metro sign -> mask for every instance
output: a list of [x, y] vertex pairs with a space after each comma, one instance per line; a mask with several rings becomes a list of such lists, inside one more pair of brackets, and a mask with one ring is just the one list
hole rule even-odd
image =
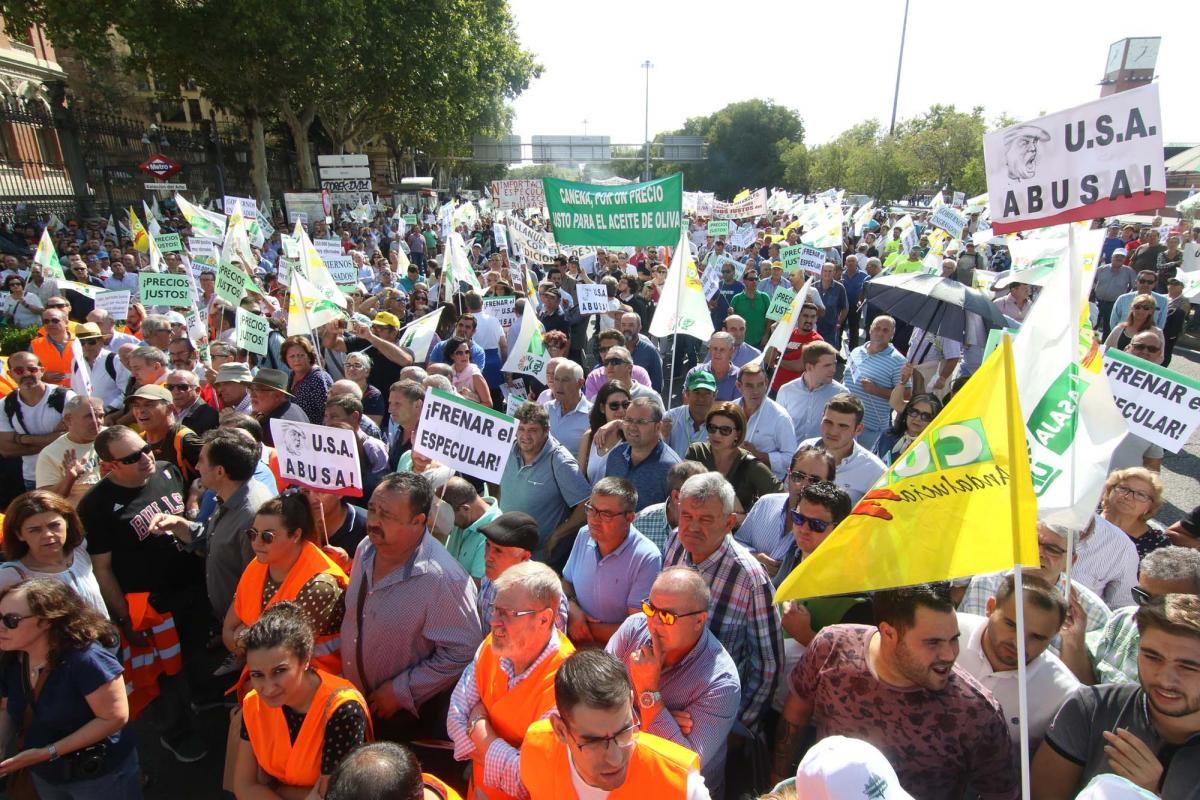
[[182, 165], [161, 154], [156, 153], [145, 161], [138, 165], [141, 170], [154, 177], [160, 180], [164, 180], [173, 176], [182, 170]]

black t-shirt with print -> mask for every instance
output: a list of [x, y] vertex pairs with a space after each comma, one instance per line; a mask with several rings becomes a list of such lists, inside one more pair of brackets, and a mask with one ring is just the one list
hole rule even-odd
[[88, 552], [92, 555], [112, 553], [112, 570], [123, 592], [146, 592], [168, 594], [204, 584], [204, 559], [179, 549], [174, 538], [163, 535], [149, 535], [149, 521], [158, 513], [183, 514], [185, 489], [179, 470], [172, 464], [160, 463], [146, 485], [139, 488], [123, 487], [106, 478], [94, 486], [80, 501], [78, 511], [84, 527]]

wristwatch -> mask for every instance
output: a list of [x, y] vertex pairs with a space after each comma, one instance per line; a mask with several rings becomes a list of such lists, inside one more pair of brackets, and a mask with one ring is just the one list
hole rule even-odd
[[55, 744], [52, 743], [44, 748], [49, 754], [49, 761], [53, 762], [59, 759], [60, 757]]
[[658, 691], [643, 691], [639, 696], [639, 705], [646, 710], [662, 702], [662, 694]]

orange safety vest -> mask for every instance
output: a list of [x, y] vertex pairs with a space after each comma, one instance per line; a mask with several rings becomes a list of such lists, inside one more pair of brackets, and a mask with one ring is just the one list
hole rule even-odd
[[[533, 671], [510, 690], [508, 686], [508, 676], [500, 666], [500, 657], [494, 651], [490, 633], [484, 641], [477, 655], [475, 666], [475, 680], [491, 726], [501, 738], [513, 747], [519, 749], [529, 726], [555, 707], [554, 683], [557, 670], [563, 661], [576, 650], [567, 637], [555, 629], [559, 645], [558, 651], [546, 659]], [[474, 798], [481, 796], [494, 800], [506, 800], [513, 797], [497, 788], [485, 784], [482, 760], [473, 761], [471, 784], [467, 793]]]
[[[299, 558], [288, 573], [285, 579], [264, 607], [261, 603], [263, 589], [268, 575], [269, 567], [255, 559], [249, 563], [239, 581], [234, 600], [235, 612], [244, 625], [250, 626], [255, 623], [266, 609], [278, 602], [293, 601], [308, 581], [320, 574], [328, 574], [334, 577], [344, 591], [348, 585], [349, 579], [345, 571], [318, 547], [310, 542], [304, 542]], [[341, 675], [340, 633], [316, 637], [312, 660], [313, 666], [333, 675]]]
[[73, 365], [73, 349], [74, 337], [69, 335], [62, 353], [49, 341], [48, 336], [37, 336], [30, 342], [30, 349], [38, 358], [45, 372], [62, 372], [65, 376], [57, 384], [70, 388]]
[[268, 457], [267, 464], [269, 469], [275, 478], [278, 492], [282, 493], [290, 486], [291, 481], [285, 481], [282, 476], [277, 449], [264, 444], [262, 446], [267, 452]]
[[9, 376], [8, 365], [8, 357], [0, 357], [0, 398], [7, 396], [10, 393], [18, 389], [16, 382]]
[[149, 593], [131, 593], [125, 595], [131, 627], [136, 631], [146, 634], [146, 645], [133, 644], [122, 634], [121, 653], [131, 721], [135, 719], [159, 693], [159, 675], [177, 675], [183, 667], [179, 639], [172, 614], [161, 614], [149, 604]]
[[[639, 732], [623, 785], [609, 794], [610, 800], [647, 800], [685, 800], [687, 793], [687, 779], [689, 772], [699, 770], [699, 757], [694, 752], [674, 743], [651, 734]], [[559, 800], [576, 797], [566, 746], [558, 740], [549, 720], [541, 720], [532, 724], [526, 733], [520, 753], [520, 772], [523, 783], [530, 793], [531, 800]]]
[[263, 703], [255, 690], [250, 691], [243, 702], [243, 720], [259, 767], [274, 778], [286, 785], [304, 787], [314, 786], [321, 777], [320, 771], [326, 724], [334, 712], [344, 703], [357, 701], [368, 716], [368, 740], [370, 736], [368, 703], [350, 681], [316, 669], [321, 684], [314, 695], [296, 741], [292, 744], [287, 725], [282, 709], [270, 707]]
[[422, 777], [424, 789], [432, 791], [442, 800], [462, 800], [462, 797], [455, 791], [438, 778], [428, 773], [422, 773]]

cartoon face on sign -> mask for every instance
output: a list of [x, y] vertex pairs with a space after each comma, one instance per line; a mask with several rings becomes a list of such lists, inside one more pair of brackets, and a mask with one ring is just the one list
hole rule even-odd
[[304, 434], [300, 429], [293, 427], [288, 427], [285, 432], [285, 437], [283, 443], [283, 449], [290, 455], [294, 457], [298, 457], [302, 455], [304, 451]]
[[1032, 179], [1036, 174], [1042, 148], [1040, 143], [1050, 141], [1050, 133], [1037, 126], [1025, 124], [1015, 127], [1004, 134], [1005, 161], [1008, 177], [1013, 180]]

